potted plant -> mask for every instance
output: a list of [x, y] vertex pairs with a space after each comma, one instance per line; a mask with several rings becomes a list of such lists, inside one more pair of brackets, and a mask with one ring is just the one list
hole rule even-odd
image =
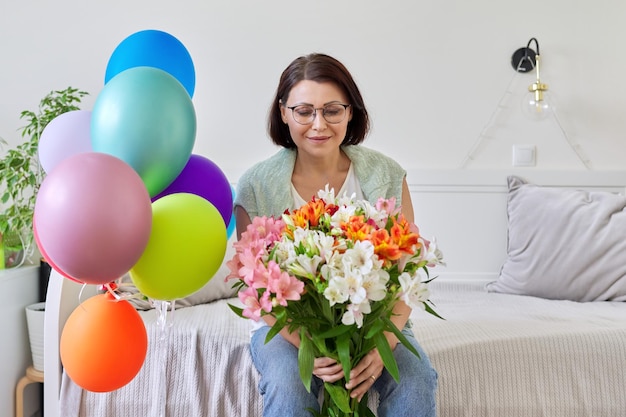
[[[4, 255], [0, 262], [4, 268], [5, 258], [9, 260], [10, 256], [16, 257], [21, 249], [22, 255], [20, 259], [14, 258], [9, 266], [15, 267], [20, 266], [31, 253], [33, 238], [33, 216], [36, 196], [45, 174], [41, 168], [38, 159], [38, 147], [41, 134], [48, 123], [61, 114], [69, 111], [78, 110], [81, 99], [90, 93], [71, 87], [62, 90], [52, 91], [41, 100], [37, 111], [25, 110], [21, 112], [20, 119], [26, 120], [26, 125], [20, 128], [21, 136], [26, 139], [15, 147], [9, 149], [0, 161], [0, 205], [4, 208], [0, 215], [0, 254]], [[0, 138], [0, 145], [8, 145], [6, 141]]]

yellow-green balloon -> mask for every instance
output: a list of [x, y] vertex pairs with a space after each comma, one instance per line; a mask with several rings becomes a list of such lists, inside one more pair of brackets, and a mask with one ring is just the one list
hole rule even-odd
[[148, 244], [139, 260], [130, 271], [131, 279], [141, 293], [155, 300], [174, 300], [185, 297], [195, 292], [205, 285], [219, 269], [225, 254], [227, 242], [227, 230], [222, 216], [214, 205], [202, 197], [188, 193], [174, 193], [161, 198], [152, 204], [152, 229]]

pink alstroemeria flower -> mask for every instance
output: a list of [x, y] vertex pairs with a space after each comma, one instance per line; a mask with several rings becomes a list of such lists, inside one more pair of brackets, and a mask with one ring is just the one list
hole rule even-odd
[[390, 215], [395, 215], [400, 209], [400, 207], [396, 208], [396, 198], [394, 197], [389, 198], [391, 199], [387, 199], [379, 198], [376, 203], [375, 207], [378, 211], [382, 211], [383, 210]]
[[287, 301], [293, 301], [300, 300], [300, 297], [304, 289], [304, 283], [296, 278], [281, 270], [278, 264], [271, 260], [268, 264], [269, 277], [268, 288], [274, 294], [275, 302], [283, 306], [287, 306]]
[[[238, 271], [239, 276], [241, 277], [248, 286], [252, 286], [255, 281], [258, 274], [259, 265], [263, 266], [260, 261], [261, 253], [255, 253], [251, 250], [245, 248], [244, 251], [238, 254], [239, 256], [240, 267]], [[256, 285], [255, 288], [265, 287], [265, 285], [261, 286]]]
[[252, 288], [246, 288], [245, 290], [238, 293], [238, 297], [245, 307], [242, 315], [255, 321], [260, 321], [261, 315], [262, 307], [256, 290]]
[[270, 294], [267, 290], [259, 299], [257, 291], [252, 288], [248, 288], [238, 293], [238, 297], [245, 307], [242, 315], [255, 321], [259, 321], [263, 312], [270, 313], [272, 310], [272, 303], [270, 299]]
[[280, 239], [285, 227], [285, 222], [281, 219], [275, 219], [271, 217], [262, 216], [264, 217], [255, 217], [252, 221], [252, 223], [247, 226], [246, 233], [241, 235], [241, 240], [236, 243], [237, 246], [244, 247], [256, 247], [265, 249], [276, 241]]

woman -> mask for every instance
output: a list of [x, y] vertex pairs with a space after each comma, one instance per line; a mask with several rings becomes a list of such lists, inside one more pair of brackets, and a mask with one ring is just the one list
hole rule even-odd
[[[376, 151], [360, 146], [369, 131], [369, 118], [359, 89], [345, 66], [332, 57], [322, 54], [312, 54], [295, 59], [283, 72], [269, 114], [268, 131], [273, 142], [284, 149], [246, 171], [238, 183], [235, 204], [236, 225], [239, 237], [255, 216], [279, 216], [287, 209], [293, 210], [303, 205], [328, 184], [339, 195], [356, 193], [356, 199], [365, 199], [375, 203], [379, 197], [388, 198], [395, 197], [408, 221], [413, 222], [414, 216], [405, 170], [391, 159]], [[395, 305], [393, 320], [419, 351], [421, 358], [417, 358], [390, 333], [386, 334], [400, 370], [400, 384], [396, 383], [385, 369], [378, 351], [373, 349], [352, 369], [347, 389], [351, 390], [351, 397], [360, 399], [371, 388], [379, 392], [378, 417], [408, 417], [435, 416], [435, 397], [437, 375], [407, 325], [411, 309], [401, 301]], [[343, 377], [342, 366], [333, 359], [323, 357], [315, 359], [311, 394], [306, 391], [298, 373], [297, 351], [300, 336], [285, 329], [265, 345], [265, 337], [274, 319], [266, 315], [264, 325], [254, 331], [251, 341], [252, 358], [261, 376], [259, 387], [264, 399], [264, 417], [308, 416], [307, 408], [319, 410], [318, 393], [324, 382], [336, 382]]]

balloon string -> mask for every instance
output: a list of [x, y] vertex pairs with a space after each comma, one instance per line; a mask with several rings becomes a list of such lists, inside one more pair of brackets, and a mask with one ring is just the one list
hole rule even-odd
[[108, 283], [104, 285], [104, 289], [110, 294], [118, 301], [122, 299], [122, 297], [114, 290], [118, 288], [117, 287], [114, 283], [112, 286], [112, 283]]
[[174, 302], [171, 302], [159, 300], [152, 300], [152, 304], [157, 312], [158, 314], [157, 320], [157, 324], [160, 330], [160, 338], [163, 339], [166, 335], [165, 329], [172, 326], [172, 318], [168, 318], [168, 312], [170, 305], [172, 306], [171, 313], [173, 316], [174, 308]]
[[167, 376], [167, 338], [169, 327], [167, 317], [168, 307], [170, 303], [166, 301], [156, 300], [151, 301], [158, 315], [157, 320], [157, 329], [159, 336], [155, 342], [157, 345], [156, 353], [158, 356], [154, 365], [151, 369], [153, 371], [151, 381], [151, 391], [155, 393], [156, 398], [152, 402], [152, 416], [165, 416], [167, 391], [166, 390], [167, 384], [165, 383]]
[[83, 283], [79, 292], [78, 297], [78, 306], [84, 310], [85, 311], [86, 311], [82, 301], [83, 293], [87, 286], [87, 284], [85, 283]]

